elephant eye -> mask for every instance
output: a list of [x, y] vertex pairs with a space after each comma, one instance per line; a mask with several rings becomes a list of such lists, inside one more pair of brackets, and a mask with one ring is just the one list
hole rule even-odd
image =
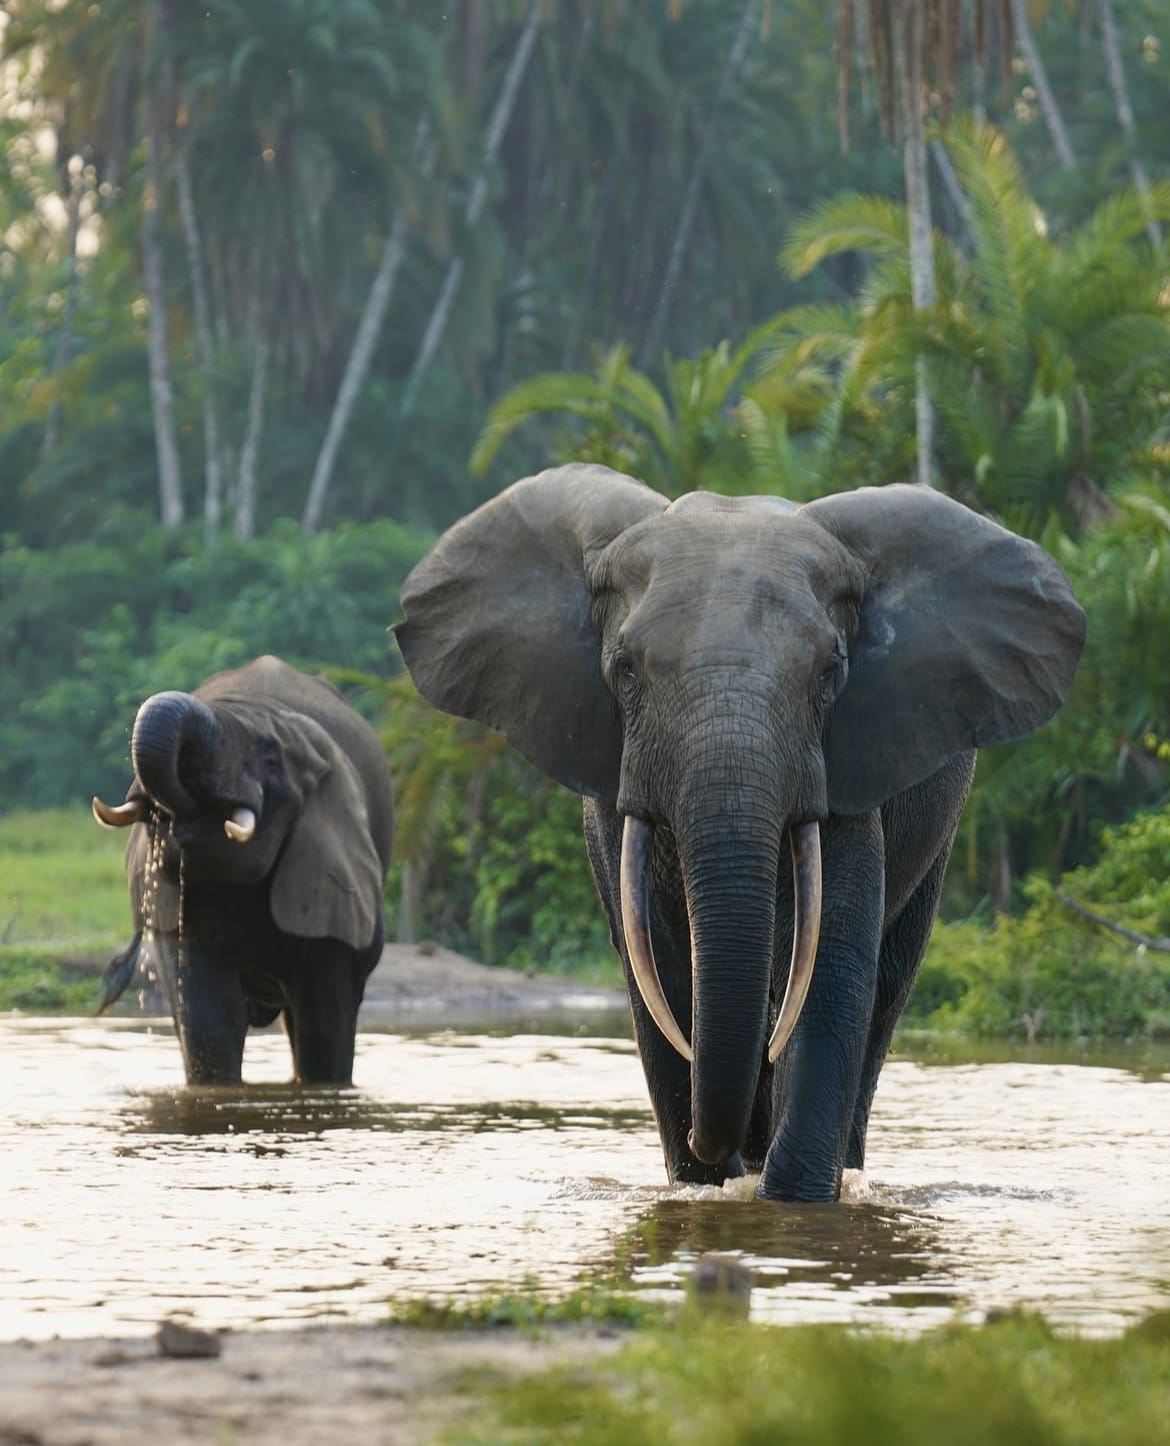
[[621, 651], [614, 655], [611, 665], [611, 672], [615, 687], [623, 691], [627, 691], [637, 683], [637, 673], [633, 662], [628, 653]]
[[818, 693], [822, 703], [827, 705], [835, 701], [843, 685], [845, 677], [845, 661], [841, 655], [835, 653], [822, 672], [818, 685]]

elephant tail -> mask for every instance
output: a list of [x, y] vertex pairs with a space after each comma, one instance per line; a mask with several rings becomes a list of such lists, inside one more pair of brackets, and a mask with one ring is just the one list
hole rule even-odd
[[102, 976], [102, 997], [94, 1014], [101, 1015], [113, 1005], [122, 995], [137, 971], [143, 932], [138, 931], [126, 949], [112, 958], [106, 966]]

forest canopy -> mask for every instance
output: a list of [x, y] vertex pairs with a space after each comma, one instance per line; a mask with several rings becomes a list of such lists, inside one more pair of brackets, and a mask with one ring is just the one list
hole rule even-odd
[[388, 902], [403, 934], [433, 933], [493, 961], [578, 967], [605, 950], [605, 929], [588, 881], [576, 804], [479, 730], [430, 713], [403, 679], [389, 633], [403, 576], [444, 526], [515, 478], [569, 458], [605, 461], [665, 491], [776, 492], [799, 501], [855, 485], [921, 480], [1039, 540], [1066, 568], [1090, 617], [1089, 644], [1070, 704], [1037, 738], [983, 757], [951, 869], [945, 912], [984, 928], [998, 911], [1054, 910], [1052, 884], [1066, 871], [1105, 868], [1119, 917], [1159, 935], [1170, 927], [1136, 872], [1164, 857], [1170, 698], [1170, 149], [1170, 0], [1099, 0], [1074, 6], [899, 6], [708, 0], [470, 0], [444, 7], [403, 0], [10, 0], [0, 18], [0, 808], [73, 804], [126, 787], [129, 729], [138, 701], [269, 650], [331, 674], [384, 729], [401, 801], [399, 860]]

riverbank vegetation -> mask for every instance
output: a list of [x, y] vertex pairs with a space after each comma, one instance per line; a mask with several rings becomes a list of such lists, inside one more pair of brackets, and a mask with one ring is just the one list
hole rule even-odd
[[[10, 0], [0, 21], [0, 802], [1, 1000], [66, 1004], [55, 960], [107, 949], [124, 928], [122, 884], [87, 881], [85, 799], [118, 796], [128, 781], [128, 731], [140, 699], [270, 651], [329, 674], [382, 730], [397, 780], [400, 834], [386, 908], [392, 937], [430, 937], [491, 963], [576, 973], [615, 969], [580, 841], [579, 806], [484, 731], [431, 713], [403, 679], [389, 634], [403, 577], [442, 527], [516, 476], [574, 457], [620, 466], [666, 491], [777, 492], [799, 501], [846, 487], [920, 477], [1042, 542], [1067, 569], [1090, 618], [1086, 655], [1067, 708], [1037, 738], [983, 756], [955, 849], [940, 924], [907, 1023], [1020, 1038], [1161, 1035], [1170, 1023], [1170, 894], [1170, 417], [1169, 58], [1161, 49], [1170, 0], [1108, 0], [1090, 16], [1052, 7], [1001, 32], [1002, 80], [968, 36], [925, 94], [922, 177], [912, 178], [887, 137], [891, 47], [839, 69], [832, 10], [811, 3], [539, 5], [483, 0], [443, 10], [386, 0], [262, 5]], [[849, 151], [837, 140], [838, 101], [851, 116]]]
[[845, 1446], [860, 1442], [931, 1446], [943, 1439], [957, 1446], [995, 1446], [1004, 1441], [1086, 1446], [1105, 1440], [1143, 1446], [1161, 1433], [1170, 1369], [1166, 1318], [1154, 1318], [1117, 1340], [1089, 1340], [1055, 1334], [1040, 1318], [1008, 1314], [991, 1325], [943, 1329], [915, 1339], [821, 1327], [768, 1328], [701, 1319], [637, 1331], [623, 1348], [587, 1368], [572, 1363], [522, 1379], [478, 1380], [469, 1388], [479, 1397], [488, 1386], [488, 1410], [478, 1407], [476, 1428], [451, 1431], [451, 1441], [611, 1443], [702, 1442], [711, 1446], [765, 1440]]

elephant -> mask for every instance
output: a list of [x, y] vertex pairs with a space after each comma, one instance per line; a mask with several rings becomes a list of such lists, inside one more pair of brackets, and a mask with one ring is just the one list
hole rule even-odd
[[192, 693], [164, 691], [147, 699], [137, 711], [130, 746], [135, 778], [120, 806], [93, 799], [94, 816], [104, 825], [131, 828], [125, 861], [136, 933], [130, 946], [107, 966], [103, 1009], [115, 1000], [147, 957], [160, 977], [177, 1030], [188, 1084], [239, 1084], [246, 1032], [283, 1016], [298, 1082], [347, 1084], [351, 1082], [358, 1008], [383, 945], [382, 893], [390, 859], [394, 824], [392, 787], [385, 753], [375, 732], [325, 679], [302, 673], [274, 656], [263, 656], [238, 669], [213, 675]]
[[587, 854], [626, 978], [634, 1029], [670, 1181], [713, 1184], [758, 1171], [758, 1196], [783, 1201], [837, 1201], [844, 1167], [862, 1168], [876, 1081], [923, 956], [977, 749], [1029, 735], [1063, 703], [1083, 648], [1085, 617], [1062, 570], [1042, 549], [933, 489], [908, 483], [840, 492], [799, 506], [778, 497], [690, 493], [672, 501], [634, 479], [599, 465], [573, 464], [520, 480], [452, 526], [405, 580], [397, 641], [420, 694], [436, 708], [492, 726], [545, 774], [583, 795]]

